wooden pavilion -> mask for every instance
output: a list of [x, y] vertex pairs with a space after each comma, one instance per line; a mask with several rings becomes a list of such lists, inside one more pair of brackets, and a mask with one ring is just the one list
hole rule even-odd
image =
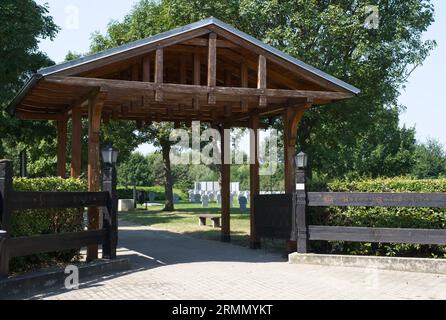
[[[360, 93], [358, 89], [294, 58], [214, 18], [211, 18], [93, 55], [39, 70], [20, 91], [9, 107], [10, 113], [23, 120], [53, 120], [57, 122], [58, 134], [57, 171], [59, 176], [65, 177], [67, 142], [67, 121], [72, 118], [72, 148], [71, 177], [79, 177], [81, 168], [81, 118], [88, 118], [89, 124], [88, 143], [88, 191], [98, 191], [100, 187], [100, 125], [113, 119], [135, 120], [140, 126], [162, 121], [189, 124], [193, 121], [209, 122], [212, 126], [227, 129], [233, 127], [247, 127], [255, 130], [261, 127], [261, 119], [282, 116], [284, 123], [285, 192], [290, 193], [295, 190], [294, 173], [294, 158], [298, 125], [305, 111], [314, 105], [321, 105], [353, 97]], [[222, 183], [222, 240], [230, 241], [230, 164], [221, 165]], [[251, 164], [250, 179], [251, 196], [259, 193], [259, 166], [257, 158], [255, 164]], [[98, 229], [98, 213], [96, 209], [89, 209], [89, 229]], [[258, 242], [254, 230], [253, 206], [251, 206], [251, 242], [254, 247]], [[90, 259], [97, 257], [97, 247], [90, 247], [87, 254]], [[258, 142], [251, 150], [257, 154]]]

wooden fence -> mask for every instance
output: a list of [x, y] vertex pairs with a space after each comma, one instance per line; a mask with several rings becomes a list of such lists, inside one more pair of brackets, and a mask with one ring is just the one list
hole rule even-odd
[[[0, 247], [0, 276], [6, 276], [9, 272], [9, 263], [11, 258], [15, 257], [80, 248], [91, 245], [102, 244], [103, 258], [112, 259], [116, 258], [117, 234], [117, 211], [116, 172], [114, 167], [109, 166], [103, 170], [103, 192], [29, 192], [13, 190], [13, 170], [11, 162], [7, 160], [0, 160], [0, 213], [1, 218]], [[91, 230], [78, 232], [30, 236], [26, 237], [11, 237], [11, 218], [16, 210], [56, 208], [86, 208], [89, 207], [103, 207], [103, 228], [99, 230]]]
[[[289, 235], [289, 239], [297, 242], [297, 252], [306, 254], [309, 250], [309, 243], [313, 240], [390, 243], [446, 245], [446, 230], [440, 229], [385, 228], [330, 226], [308, 225], [308, 207], [413, 207], [446, 208], [446, 193], [378, 193], [336, 192], [306, 192], [305, 187], [305, 174], [304, 170], [298, 170], [296, 179], [301, 188], [293, 194], [275, 195], [258, 195], [254, 197], [255, 221], [260, 224], [255, 226], [259, 236], [284, 238], [283, 235]], [[276, 208], [289, 208], [287, 213], [281, 213], [278, 218], [279, 222], [275, 221]], [[271, 217], [266, 219], [266, 214]]]

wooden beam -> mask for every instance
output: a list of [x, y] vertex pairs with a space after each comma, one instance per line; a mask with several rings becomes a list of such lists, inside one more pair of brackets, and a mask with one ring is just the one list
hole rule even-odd
[[[88, 187], [88, 191], [93, 192], [98, 192], [100, 189], [100, 130], [101, 118], [103, 106], [107, 96], [107, 93], [102, 91], [93, 99], [89, 100], [88, 112], [89, 127], [88, 134]], [[98, 208], [88, 208], [88, 230], [97, 230], [99, 227], [99, 213]], [[92, 245], [87, 248], [87, 260], [90, 261], [98, 259], [98, 245]]]
[[263, 95], [269, 98], [306, 98], [330, 100], [338, 100], [347, 99], [355, 96], [349, 93], [328, 91], [297, 90], [275, 89], [239, 88], [241, 87], [219, 87], [211, 88], [207, 86], [189, 85], [143, 82], [137, 82], [122, 80], [103, 79], [93, 78], [69, 77], [48, 76], [44, 81], [48, 82], [72, 86], [89, 87], [102, 87], [110, 91], [120, 91], [127, 92], [131, 94], [140, 94], [149, 91], [161, 90], [164, 92], [192, 95], [207, 95], [212, 92], [217, 95], [228, 96], [236, 96], [247, 97], [254, 96], [259, 97]]
[[151, 76], [151, 72], [150, 57], [151, 56], [148, 55], [144, 56], [142, 66], [142, 76], [143, 82], [150, 82]]
[[250, 203], [250, 246], [252, 249], [256, 249], [260, 247], [260, 242], [256, 235], [255, 229], [254, 200], [253, 202], [254, 196], [260, 194], [259, 164], [259, 137], [258, 132], [260, 121], [259, 115], [251, 115], [250, 120], [251, 135], [250, 150], [250, 197], [252, 200]]
[[208, 103], [212, 105], [216, 103], [216, 99], [212, 89], [216, 87], [216, 83], [217, 65], [216, 66], [217, 58], [217, 50], [216, 46], [217, 36], [214, 32], [209, 35], [209, 42], [208, 65], [208, 80], [207, 84], [208, 86], [211, 90], [208, 95]]
[[[155, 84], [162, 84], [163, 82], [164, 69], [163, 64], [164, 57], [163, 56], [163, 49], [157, 49], [156, 51], [155, 72]], [[163, 100], [163, 91], [162, 91], [158, 89], [158, 90], [155, 91], [155, 101], [158, 102], [162, 102]]]
[[186, 63], [186, 58], [183, 54], [180, 58], [180, 63], [179, 67], [180, 73], [180, 83], [183, 84], [187, 84], [187, 80]]
[[230, 231], [230, 210], [231, 206], [230, 201], [230, 142], [230, 127], [227, 125], [221, 125], [221, 155], [222, 159], [221, 170], [221, 194], [222, 200], [221, 215], [222, 227], [221, 231], [222, 233], [221, 237], [223, 242], [230, 242], [231, 238]]
[[[242, 62], [241, 67], [241, 78], [240, 76], [241, 82], [241, 87], [244, 88], [248, 88], [249, 84], [249, 76], [248, 67], [246, 63], [244, 62]], [[249, 108], [248, 102], [246, 99], [242, 99], [241, 104], [242, 112], [248, 112]]]
[[185, 41], [191, 39], [204, 35], [209, 34], [210, 31], [206, 28], [200, 28], [192, 31], [180, 34], [177, 36], [171, 37], [145, 45], [135, 49], [124, 52], [120, 54], [116, 54], [105, 58], [97, 60], [75, 67], [64, 70], [57, 73], [60, 75], [71, 75], [89, 72], [89, 71], [111, 65], [112, 64], [121, 62], [121, 61], [139, 57], [140, 56], [161, 48], [174, 45]]
[[[150, 82], [151, 78], [151, 66], [150, 57], [149, 55], [145, 55], [142, 62], [142, 81], [145, 82]], [[142, 96], [142, 105], [146, 107], [148, 107], [150, 105], [150, 101], [154, 99], [152, 97], [152, 99], [148, 97], [148, 95], [147, 94]]]
[[[201, 86], [201, 67], [200, 54], [196, 53], [194, 53], [193, 58], [194, 56], [193, 69], [193, 77], [194, 79], [193, 84], [197, 86]], [[196, 95], [193, 99], [193, 106], [195, 111], [199, 111], [200, 110], [199, 99]]]
[[19, 119], [26, 120], [53, 120], [58, 121], [63, 118], [63, 115], [59, 113], [58, 114], [52, 113], [37, 113], [20, 110], [17, 110], [15, 114]]
[[81, 173], [81, 157], [82, 135], [82, 113], [81, 106], [79, 105], [72, 109], [72, 145], [71, 168], [71, 178], [78, 178]]
[[[266, 58], [264, 55], [260, 55], [259, 57], [258, 72], [258, 89], [262, 90], [266, 89], [267, 83], [267, 71]], [[262, 95], [261, 95], [259, 99], [259, 106], [262, 107], [266, 107], [267, 105], [267, 100], [266, 96]]]
[[[189, 45], [193, 46], [206, 47], [208, 46], [208, 42], [206, 39], [202, 38], [195, 38], [193, 39], [187, 40], [181, 43], [181, 45]], [[230, 48], [234, 49], [239, 47], [235, 44], [226, 40], [217, 40], [216, 45], [219, 48]]]
[[66, 178], [66, 170], [67, 148], [67, 118], [65, 117], [57, 121], [57, 175], [62, 178]]
[[295, 169], [294, 158], [296, 154], [296, 144], [297, 140], [298, 126], [303, 116], [306, 109], [310, 107], [310, 105], [305, 105], [300, 108], [294, 108], [288, 107], [284, 110], [283, 114], [284, 134], [284, 159], [285, 193], [291, 193], [295, 192], [296, 187], [295, 182]]

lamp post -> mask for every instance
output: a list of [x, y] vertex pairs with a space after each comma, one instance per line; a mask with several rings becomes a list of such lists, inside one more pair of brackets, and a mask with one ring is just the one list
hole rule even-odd
[[293, 226], [292, 237], [296, 240], [297, 244], [297, 253], [307, 253], [308, 249], [308, 231], [306, 209], [307, 204], [306, 181], [306, 169], [308, 162], [308, 156], [304, 152], [300, 152], [295, 156], [296, 176], [295, 206], [293, 212]]
[[106, 231], [106, 236], [103, 245], [103, 258], [108, 259], [112, 259], [116, 258], [116, 251], [118, 235], [117, 210], [118, 208], [118, 198], [116, 189], [117, 185], [117, 178], [116, 165], [119, 151], [111, 146], [106, 146], [101, 151], [103, 163], [103, 191], [109, 192], [110, 200], [106, 210], [103, 213], [103, 227]]

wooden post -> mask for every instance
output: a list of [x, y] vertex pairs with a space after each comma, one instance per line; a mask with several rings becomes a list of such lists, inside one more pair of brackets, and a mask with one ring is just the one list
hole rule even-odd
[[[89, 101], [89, 134], [88, 157], [88, 191], [93, 192], [99, 191], [100, 187], [100, 131], [101, 117], [104, 101], [107, 93], [101, 92], [94, 98]], [[99, 227], [99, 215], [98, 208], [88, 208], [88, 230], [97, 230]], [[87, 248], [87, 261], [97, 260], [98, 256], [98, 245], [92, 245]]]
[[[267, 85], [267, 65], [266, 58], [264, 55], [260, 55], [259, 57], [258, 72], [258, 89], [266, 89]], [[262, 95], [259, 98], [259, 106], [262, 107], [266, 107], [267, 105], [267, 100], [266, 96]]]
[[253, 198], [260, 193], [259, 166], [258, 152], [259, 152], [259, 141], [258, 131], [260, 123], [259, 115], [252, 115], [250, 118], [251, 137], [250, 148], [250, 161], [251, 159], [250, 168], [250, 196], [251, 200], [250, 207], [250, 245], [251, 249], [256, 249], [260, 248], [260, 242], [256, 235], [255, 226], [255, 217], [254, 212], [255, 208]]
[[[248, 71], [248, 67], [246, 63], [247, 62], [242, 62], [241, 67], [241, 87], [244, 88], [248, 88], [249, 84], [249, 79], [248, 75], [249, 75]], [[242, 99], [241, 104], [242, 113], [243, 112], [247, 112], [249, 111], [249, 107], [248, 102], [246, 99]]]
[[[208, 84], [207, 82], [208, 87], [214, 88], [216, 87], [216, 83], [217, 65], [216, 67], [217, 59], [217, 35], [214, 33], [210, 33], [209, 38], [209, 42], [208, 65]], [[216, 104], [216, 99], [215, 94], [211, 92], [208, 97], [208, 104], [212, 105]]]
[[72, 109], [72, 145], [71, 168], [71, 178], [78, 178], [81, 173], [81, 163], [82, 131], [82, 113], [81, 106], [79, 105]]
[[63, 119], [57, 120], [57, 172], [57, 176], [64, 178], [66, 177], [66, 166], [67, 144], [67, 119], [65, 116]]
[[[161, 48], [156, 50], [155, 71], [155, 78], [154, 80], [156, 84], [162, 84], [164, 81], [163, 77], [164, 75], [164, 62], [163, 49]], [[156, 90], [155, 93], [155, 101], [158, 102], [162, 102], [163, 100], [163, 92], [160, 90]]]
[[298, 125], [304, 113], [305, 108], [287, 107], [283, 113], [284, 133], [284, 165], [285, 187], [285, 193], [293, 193], [295, 190], [295, 174], [294, 157], [296, 153], [297, 131]]
[[117, 185], [117, 177], [116, 170], [115, 166], [110, 164], [106, 164], [103, 170], [103, 191], [107, 191], [109, 193], [109, 197], [108, 204], [103, 216], [103, 225], [106, 232], [106, 237], [103, 243], [102, 251], [104, 259], [116, 259], [116, 252], [118, 237], [118, 231], [117, 210], [118, 206]]
[[[201, 85], [201, 65], [200, 56], [198, 53], [194, 53], [193, 71], [194, 85]], [[197, 96], [193, 98], [193, 106], [195, 111], [199, 111], [200, 110], [199, 99]]]
[[7, 238], [11, 231], [10, 226], [11, 220], [11, 213], [12, 209], [10, 200], [12, 195], [13, 189], [13, 168], [11, 160], [0, 160], [0, 202], [1, 224], [1, 230], [6, 231], [1, 235], [0, 242], [0, 276], [3, 277], [8, 276], [9, 270], [9, 260], [10, 260], [8, 247], [6, 241], [7, 243]]
[[302, 186], [302, 188], [298, 188], [295, 193], [294, 219], [295, 223], [293, 233], [294, 231], [294, 238], [297, 242], [297, 253], [307, 253], [309, 248], [308, 228], [307, 221], [307, 215], [306, 208], [307, 204], [306, 183], [306, 173], [304, 169], [298, 169], [296, 172], [296, 181], [299, 186]]
[[221, 130], [221, 155], [222, 159], [221, 170], [221, 186], [222, 208], [222, 233], [221, 237], [223, 242], [230, 242], [231, 238], [230, 233], [230, 173], [230, 135], [229, 126], [225, 125], [222, 125]]

